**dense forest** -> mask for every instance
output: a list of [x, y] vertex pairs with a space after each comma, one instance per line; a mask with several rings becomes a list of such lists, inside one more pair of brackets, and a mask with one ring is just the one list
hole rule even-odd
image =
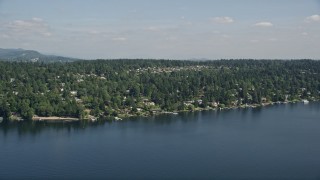
[[159, 112], [168, 112], [189, 111], [198, 109], [234, 107], [265, 104], [273, 102], [281, 102], [298, 101], [303, 99], [318, 100], [320, 89], [320, 61], [308, 60], [225, 60], [211, 61], [187, 61], [165, 60], [130, 60], [120, 59], [114, 60], [78, 61], [66, 63], [20, 62], [8, 62], [0, 61], [0, 117], [7, 119], [20, 119], [29, 120], [36, 115], [41, 116], [77, 117], [83, 119], [90, 117], [121, 117], [135, 115], [148, 115]]

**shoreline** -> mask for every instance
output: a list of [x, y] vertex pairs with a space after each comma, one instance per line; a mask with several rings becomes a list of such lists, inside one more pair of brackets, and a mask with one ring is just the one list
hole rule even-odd
[[320, 100], [317, 99], [317, 100], [308, 101], [308, 103], [304, 102], [305, 101], [301, 99], [301, 100], [286, 101], [270, 102], [263, 103], [259, 104], [246, 104], [238, 106], [219, 107], [213, 108], [214, 107], [200, 108], [196, 108], [193, 110], [184, 110], [166, 111], [162, 111], [154, 113], [145, 114], [141, 115], [127, 114], [121, 114], [117, 116], [113, 117], [110, 117], [117, 121], [134, 117], [148, 117], [160, 115], [165, 114], [171, 114], [178, 115], [179, 113], [186, 112], [193, 112], [206, 111], [213, 110], [217, 111], [235, 109], [254, 108], [256, 108], [270, 106], [277, 104], [286, 104], [303, 103], [307, 104], [310, 102], [320, 102]]
[[[126, 120], [133, 117], [148, 117], [160, 115], [165, 114], [169, 114], [178, 115], [179, 113], [188, 112], [193, 112], [208, 111], [213, 110], [217, 111], [234, 109], [255, 108], [270, 106], [276, 104], [300, 103], [304, 103], [306, 104], [310, 101], [306, 102], [304, 101], [306, 100], [292, 100], [294, 101], [273, 102], [269, 102], [258, 104], [246, 104], [238, 106], [216, 107], [210, 107], [208, 106], [205, 108], [198, 107], [192, 110], [182, 110], [166, 111], [162, 111], [154, 112], [150, 111], [142, 112], [138, 114], [119, 114], [116, 116], [104, 116], [98, 117], [90, 116], [87, 118], [82, 118], [84, 119], [73, 117], [66, 117], [52, 116], [46, 117], [36, 116], [36, 115], [32, 117], [32, 122], [76, 122], [80, 121], [95, 122], [98, 120], [109, 121], [117, 121]], [[316, 99], [318, 100], [313, 100], [310, 102], [319, 102], [320, 100]], [[25, 121], [23, 120], [9, 120], [12, 121]]]
[[80, 119], [78, 118], [68, 117], [64, 117], [52, 116], [46, 117], [34, 116], [32, 119], [32, 121], [53, 121], [51, 122], [62, 121], [66, 122], [70, 121], [68, 122], [73, 121], [80, 121]]

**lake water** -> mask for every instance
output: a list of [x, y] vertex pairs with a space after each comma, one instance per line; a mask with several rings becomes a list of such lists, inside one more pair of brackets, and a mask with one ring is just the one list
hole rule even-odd
[[36, 178], [43, 179], [72, 178], [85, 179], [108, 178], [145, 179], [181, 178], [198, 179], [202, 178], [237, 179], [320, 179], [320, 103], [313, 102], [308, 104], [297, 103], [271, 106], [253, 109], [240, 109], [186, 113], [175, 115], [161, 115], [156, 117], [142, 118], [134, 118], [124, 121], [89, 124], [78, 123], [72, 124], [14, 124], [0, 125], [0, 179], [14, 179], [18, 178], [27, 179]]

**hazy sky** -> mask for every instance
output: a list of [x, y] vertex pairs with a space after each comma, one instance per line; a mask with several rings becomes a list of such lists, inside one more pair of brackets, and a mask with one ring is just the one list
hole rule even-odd
[[214, 59], [229, 58], [279, 58], [283, 59], [292, 58], [307, 58], [320, 59], [320, 0], [315, 0], [0, 0], [0, 48], [20, 48], [37, 50], [44, 53], [91, 59], [98, 58], [154, 58], [177, 59], [204, 58]]

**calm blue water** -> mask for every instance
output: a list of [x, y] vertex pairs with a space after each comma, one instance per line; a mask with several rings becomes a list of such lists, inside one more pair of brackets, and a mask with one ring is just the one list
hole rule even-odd
[[320, 179], [320, 103], [311, 103], [307, 105], [300, 103], [296, 104], [277, 105], [256, 109], [242, 109], [188, 113], [176, 115], [164, 115], [148, 118], [135, 118], [125, 121], [90, 125], [84, 124], [30, 124], [0, 125], [0, 179], [13, 179], [20, 178], [24, 179], [37, 178], [45, 179], [50, 178], [54, 179], [69, 178], [87, 179], [106, 178], [148, 179], [179, 178], [200, 179], [198, 178], [240, 179]]

